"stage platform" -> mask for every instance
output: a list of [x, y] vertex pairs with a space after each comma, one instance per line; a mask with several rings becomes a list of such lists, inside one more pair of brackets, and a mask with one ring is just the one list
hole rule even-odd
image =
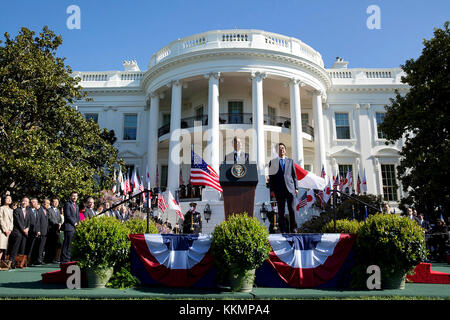
[[[353, 290], [319, 289], [277, 288], [254, 288], [251, 293], [235, 293], [216, 289], [149, 287], [143, 287], [123, 290], [107, 288], [101, 289], [67, 289], [63, 284], [42, 284], [42, 273], [59, 270], [59, 265], [51, 264], [42, 266], [36, 267], [29, 267], [25, 269], [17, 269], [13, 271], [0, 271], [0, 299], [102, 299], [148, 299], [163, 300], [186, 299], [198, 301], [216, 299], [232, 300], [291, 299], [389, 299], [396, 297], [403, 299], [450, 299], [450, 285], [440, 284], [406, 283], [405, 290], [365, 290], [361, 291]], [[432, 263], [431, 269], [440, 272], [450, 273], [450, 265], [446, 263]]]

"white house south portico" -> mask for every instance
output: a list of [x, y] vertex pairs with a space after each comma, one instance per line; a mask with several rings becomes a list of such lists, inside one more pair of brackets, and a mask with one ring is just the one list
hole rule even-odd
[[[338, 59], [332, 68], [326, 69], [319, 53], [298, 39], [259, 30], [226, 30], [207, 32], [174, 41], [153, 55], [146, 71], [140, 71], [136, 64], [126, 64], [126, 71], [99, 72], [75, 72], [82, 80], [80, 84], [94, 101], [76, 103], [79, 109], [86, 116], [95, 116], [100, 126], [114, 130], [118, 138], [117, 147], [127, 164], [136, 167], [142, 176], [148, 166], [152, 188], [158, 185], [179, 194], [181, 207], [187, 210], [187, 204], [195, 197], [200, 212], [208, 202], [212, 210], [212, 221], [203, 224], [204, 232], [208, 232], [224, 218], [222, 201], [218, 192], [211, 188], [193, 189], [188, 185], [191, 159], [191, 146], [217, 173], [226, 153], [232, 152], [232, 138], [240, 136], [244, 151], [249, 153], [250, 161], [256, 163], [259, 175], [255, 203], [255, 212], [263, 201], [269, 201], [269, 191], [266, 186], [266, 165], [273, 156], [274, 147], [279, 142], [286, 144], [288, 156], [306, 169], [319, 175], [323, 165], [328, 177], [347, 169], [352, 170], [354, 178], [366, 171], [369, 193], [382, 194], [388, 201], [397, 202], [402, 195], [392, 172], [397, 164], [402, 141], [386, 146], [381, 132], [377, 131], [377, 125], [382, 120], [384, 109], [395, 89], [408, 90], [400, 81], [401, 69], [348, 69], [346, 62]], [[175, 223], [176, 215], [168, 217]], [[298, 218], [300, 223], [306, 216]]]

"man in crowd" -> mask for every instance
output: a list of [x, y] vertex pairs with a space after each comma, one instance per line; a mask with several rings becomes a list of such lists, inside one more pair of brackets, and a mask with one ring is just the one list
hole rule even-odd
[[37, 256], [34, 265], [42, 265], [43, 263], [45, 245], [46, 245], [48, 231], [49, 225], [49, 215], [48, 210], [50, 207], [50, 199], [44, 199], [43, 204], [38, 210], [37, 220], [36, 223], [37, 237], [36, 250]]
[[89, 197], [86, 202], [86, 208], [84, 213], [85, 219], [89, 219], [95, 216], [95, 212], [94, 207], [95, 202], [93, 198], [91, 197]]
[[31, 198], [31, 208], [28, 208], [30, 215], [30, 222], [25, 254], [27, 255], [27, 263], [29, 266], [34, 259], [36, 255], [34, 251], [37, 237], [38, 237], [38, 211], [41, 207], [37, 198]]
[[26, 246], [30, 223], [30, 219], [31, 211], [27, 210], [29, 206], [29, 198], [23, 197], [21, 201], [21, 206], [15, 209], [13, 213], [13, 229], [10, 236], [10, 255], [11, 269], [16, 269], [16, 256], [19, 263], [19, 267], [23, 267], [25, 265], [27, 257], [24, 255]]
[[45, 261], [48, 262], [59, 263], [59, 261], [55, 260], [56, 256], [56, 249], [60, 232], [60, 230], [62, 223], [61, 213], [59, 207], [59, 198], [53, 198], [51, 205], [48, 209], [48, 218], [49, 226], [47, 242], [46, 256]]
[[64, 240], [62, 250], [61, 259], [61, 263], [65, 263], [70, 262], [71, 256], [70, 251], [73, 238], [76, 229], [75, 229], [78, 224], [80, 220], [79, 215], [79, 208], [77, 204], [78, 196], [78, 192], [72, 192], [70, 195], [70, 201], [67, 201], [64, 206], [64, 222], [62, 226], [62, 230], [64, 231]]

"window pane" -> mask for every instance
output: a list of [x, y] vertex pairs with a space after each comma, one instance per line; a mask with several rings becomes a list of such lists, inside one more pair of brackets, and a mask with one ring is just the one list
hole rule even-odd
[[395, 165], [387, 164], [383, 165], [381, 165], [382, 177], [383, 188], [383, 192], [384, 200], [387, 201], [397, 201], [398, 199], [398, 187], [396, 182]]
[[167, 187], [168, 173], [168, 167], [169, 166], [163, 165], [161, 167], [161, 187]]
[[336, 133], [337, 139], [350, 139], [350, 130], [348, 114], [346, 113], [336, 113], [335, 115]]
[[89, 121], [91, 118], [94, 122], [98, 123], [98, 114], [96, 113], [87, 113], [85, 114], [84, 115], [85, 119]]
[[379, 129], [379, 125], [382, 123], [383, 123], [385, 117], [385, 113], [376, 113], [377, 132], [377, 134], [379, 139], [384, 139], [385, 137], [384, 133]]
[[307, 113], [302, 113], [301, 115], [302, 127], [307, 127], [309, 123], [309, 114]]
[[136, 140], [137, 128], [137, 117], [136, 113], [131, 115], [125, 115], [124, 118], [124, 134], [123, 139], [126, 140]]
[[241, 101], [229, 101], [228, 103], [229, 123], [235, 124], [239, 124], [243, 123], [243, 102]]

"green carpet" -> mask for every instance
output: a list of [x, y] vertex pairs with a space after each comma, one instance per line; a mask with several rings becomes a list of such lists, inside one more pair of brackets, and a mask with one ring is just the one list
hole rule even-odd
[[[435, 299], [450, 299], [450, 285], [407, 283], [404, 290], [367, 290], [363, 291], [349, 290], [277, 288], [256, 288], [250, 293], [235, 293], [217, 290], [176, 288], [164, 288], [146, 287], [120, 290], [108, 288], [102, 289], [80, 289], [70, 290], [63, 285], [42, 283], [40, 274], [59, 269], [58, 265], [46, 265], [38, 267], [29, 267], [25, 269], [17, 269], [13, 271], [0, 271], [0, 299], [122, 299], [160, 299], [164, 300], [177, 299], [191, 299], [195, 300], [212, 299], [255, 299], [259, 300], [264, 299], [384, 299], [407, 298], [414, 299], [418, 298]], [[433, 264], [432, 270], [450, 273], [450, 264]]]

